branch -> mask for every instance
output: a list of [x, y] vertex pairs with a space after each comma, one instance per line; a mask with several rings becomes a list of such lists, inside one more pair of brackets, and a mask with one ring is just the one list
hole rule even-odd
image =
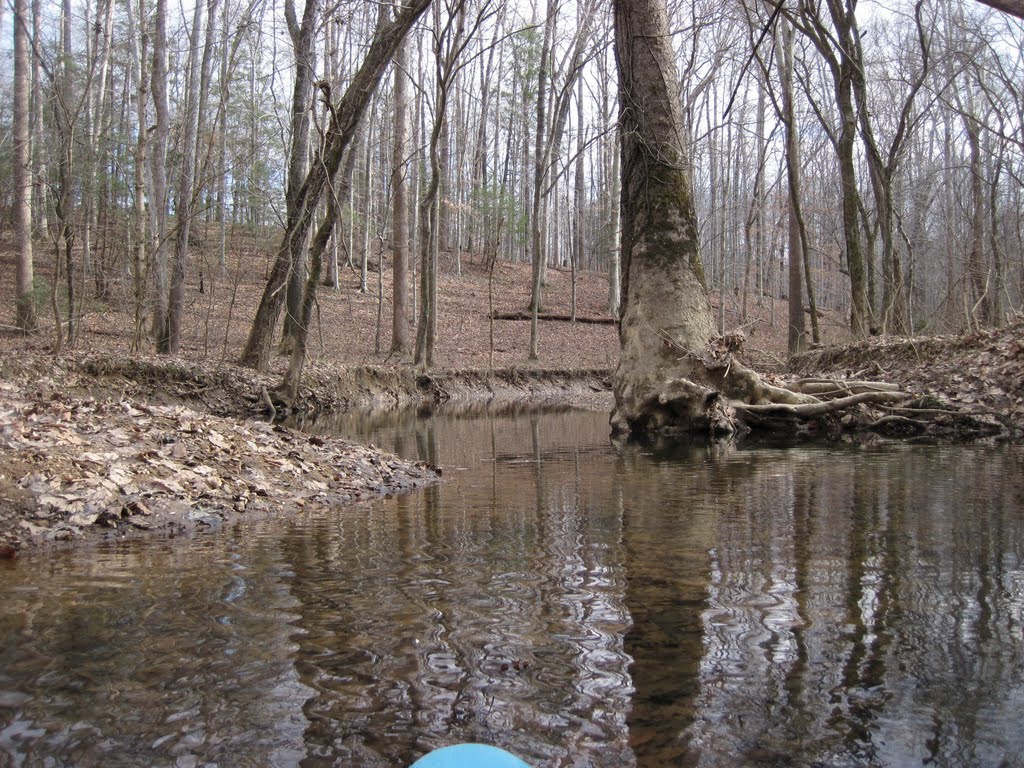
[[979, 2], [990, 7], [1000, 11], [1014, 16], [1018, 18], [1024, 19], [1024, 0], [979, 0]]

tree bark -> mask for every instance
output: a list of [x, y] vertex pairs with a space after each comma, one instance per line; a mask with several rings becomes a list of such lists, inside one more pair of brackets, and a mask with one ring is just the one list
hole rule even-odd
[[414, 356], [414, 363], [425, 370], [432, 367], [437, 323], [437, 275], [439, 243], [439, 198], [443, 171], [441, 163], [440, 148], [457, 56], [462, 44], [462, 36], [465, 29], [465, 3], [461, 0], [450, 11], [451, 15], [446, 25], [442, 28], [438, 6], [434, 10], [434, 44], [436, 82], [434, 117], [428, 148], [430, 177], [419, 205], [420, 233], [420, 306]]
[[803, 281], [802, 269], [805, 258], [802, 239], [800, 209], [800, 165], [798, 129], [796, 121], [793, 81], [794, 58], [792, 29], [785, 19], [780, 19], [782, 44], [776, 50], [782, 90], [782, 119], [785, 129], [785, 147], [786, 165], [789, 193], [788, 218], [788, 318], [788, 351], [790, 355], [800, 354], [806, 347], [806, 324], [804, 310], [802, 285]]
[[979, 0], [979, 2], [993, 8], [1021, 19], [1024, 19], [1024, 0]]
[[[296, 71], [292, 97], [290, 128], [291, 132], [286, 193], [287, 216], [292, 217], [297, 202], [299, 190], [308, 170], [309, 156], [309, 142], [313, 93], [313, 79], [315, 60], [314, 41], [319, 15], [319, 0], [306, 0], [301, 23], [296, 18], [294, 0], [287, 0], [285, 7], [286, 21], [293, 45]], [[286, 298], [287, 308], [283, 329], [282, 352], [288, 353], [293, 342], [302, 310], [302, 297], [305, 283], [307, 242], [295, 256], [289, 275]]]
[[[47, 205], [47, 192], [49, 177], [47, 150], [43, 141], [35, 141], [33, 145], [33, 216], [35, 220], [34, 227], [39, 236], [45, 236], [49, 228]], [[44, 116], [45, 99], [43, 93], [43, 70], [39, 56], [32, 56], [32, 107], [31, 132], [35, 135], [41, 135], [45, 125]], [[42, 40], [42, 0], [32, 0], [32, 34], [34, 40]]]
[[530, 248], [532, 264], [530, 309], [532, 313], [529, 360], [539, 359], [539, 346], [537, 314], [542, 311], [542, 292], [546, 254], [544, 246], [546, 230], [546, 218], [543, 204], [545, 197], [543, 192], [546, 166], [545, 150], [547, 91], [549, 76], [551, 48], [556, 18], [557, 3], [553, 0], [548, 0], [544, 36], [537, 78], [536, 118], [534, 151], [534, 170], [530, 238]]
[[132, 275], [134, 324], [131, 346], [133, 352], [140, 351], [143, 338], [145, 287], [145, 278], [147, 270], [146, 182], [147, 144], [147, 128], [146, 121], [148, 96], [146, 62], [148, 51], [148, 35], [146, 31], [146, 17], [144, 0], [139, 0], [139, 18], [136, 24], [133, 1], [126, 3], [135, 91], [135, 100], [137, 127], [137, 138], [134, 155], [134, 188], [133, 231], [134, 239], [130, 270]]
[[863, 63], [858, 57], [859, 49], [854, 0], [824, 0], [831, 24], [827, 27], [816, 4], [801, 5], [801, 14], [793, 20], [821, 54], [830, 71], [836, 102], [838, 126], [834, 133], [825, 125], [836, 148], [840, 179], [842, 218], [846, 264], [850, 281], [851, 304], [850, 327], [855, 336], [866, 336], [872, 324], [872, 314], [869, 289], [869, 266], [861, 235], [861, 200], [857, 180], [856, 146], [858, 118], [854, 95], [854, 81], [860, 76]]
[[[620, 87], [620, 124], [622, 133], [622, 260], [625, 272], [624, 298], [620, 329], [621, 357], [613, 379], [615, 404], [611, 419], [613, 433], [679, 434], [684, 432], [733, 433], [761, 420], [760, 409], [780, 404], [795, 428], [797, 420], [821, 417], [854, 403], [838, 401], [836, 405], [823, 405], [815, 396], [767, 384], [732, 355], [744, 341], [739, 333], [712, 342], [713, 321], [701, 259], [679, 91], [664, 0], [614, 0], [615, 45]], [[884, 392], [867, 394], [868, 399], [903, 398], [901, 393]]]
[[613, 317], [618, 317], [621, 310], [621, 199], [620, 187], [621, 181], [620, 165], [621, 161], [620, 132], [617, 128], [612, 131], [613, 136], [612, 147], [613, 157], [611, 167], [611, 193], [612, 197], [608, 229], [610, 237], [609, 281], [608, 310]]
[[980, 133], [980, 126], [974, 117], [964, 114], [963, 121], [969, 149], [970, 197], [970, 228], [967, 264], [968, 325], [974, 330], [974, 326], [983, 327], [990, 323], [989, 309], [990, 275], [984, 252], [985, 236], [985, 202]]
[[175, 355], [180, 351], [185, 294], [185, 281], [188, 269], [189, 241], [194, 206], [193, 191], [195, 164], [195, 147], [199, 107], [200, 65], [200, 39], [204, 2], [195, 2], [192, 29], [192, 43], [188, 62], [186, 105], [184, 110], [181, 144], [181, 165], [179, 172], [175, 208], [177, 222], [174, 255], [167, 306], [166, 335], [158, 346], [158, 352]]
[[156, 300], [154, 311], [153, 328], [157, 351], [166, 350], [168, 335], [168, 300], [167, 225], [168, 211], [166, 157], [169, 131], [169, 114], [167, 94], [167, 39], [166, 28], [167, 0], [157, 0], [155, 13], [154, 28], [152, 80], [153, 105], [156, 119], [150, 156], [152, 185], [151, 206], [155, 220], [154, 235], [156, 241], [153, 252], [154, 293]]

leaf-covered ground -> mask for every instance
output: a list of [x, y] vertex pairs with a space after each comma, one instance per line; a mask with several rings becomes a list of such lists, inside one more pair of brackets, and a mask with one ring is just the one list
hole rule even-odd
[[417, 487], [437, 480], [437, 469], [339, 439], [314, 436], [268, 422], [219, 417], [182, 405], [153, 404], [107, 394], [94, 397], [70, 393], [53, 381], [0, 382], [0, 546], [8, 555], [23, 544], [128, 535], [144, 531], [186, 532], [199, 527], [216, 527], [244, 516], [331, 506]]

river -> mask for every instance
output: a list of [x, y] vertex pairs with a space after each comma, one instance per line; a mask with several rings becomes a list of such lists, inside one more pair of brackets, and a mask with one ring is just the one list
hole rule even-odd
[[444, 483], [418, 492], [316, 515], [300, 510], [190, 538], [124, 542], [0, 563], [0, 766], [222, 766], [384, 766], [402, 768], [431, 748], [460, 741], [483, 741], [509, 749], [537, 768], [660, 766], [1010, 766], [1024, 763], [1024, 450], [1019, 447], [849, 446], [611, 446], [605, 413], [569, 410], [480, 411], [348, 416], [310, 428], [344, 434], [444, 466]]

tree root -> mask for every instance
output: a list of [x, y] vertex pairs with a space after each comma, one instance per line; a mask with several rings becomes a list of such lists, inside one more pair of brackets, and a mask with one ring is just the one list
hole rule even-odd
[[784, 384], [784, 388], [796, 392], [813, 395], [824, 398], [839, 397], [869, 392], [900, 392], [900, 386], [886, 382], [826, 379], [820, 378], [806, 378]]
[[[703, 354], [683, 353], [663, 372], [672, 376], [658, 384], [649, 380], [631, 390], [645, 392], [628, 411], [619, 407], [612, 421], [613, 431], [637, 431], [665, 434], [704, 432], [714, 435], [743, 434], [754, 431], [769, 431], [798, 437], [825, 434], [836, 436], [843, 432], [869, 432], [894, 438], [962, 440], [996, 436], [1005, 431], [993, 413], [959, 410], [938, 397], [914, 395], [889, 382], [866, 379], [859, 374], [849, 380], [819, 377], [806, 377], [776, 384], [739, 362], [735, 355], [743, 340], [719, 339], [712, 341]], [[629, 387], [616, 391], [629, 392]]]
[[749, 413], [770, 414], [779, 416], [786, 415], [802, 419], [818, 417], [842, 411], [862, 403], [881, 403], [898, 401], [909, 398], [909, 394], [897, 391], [888, 392], [863, 392], [845, 397], [815, 402], [796, 404], [783, 403], [751, 404], [737, 402], [732, 404], [734, 409], [740, 414]]

